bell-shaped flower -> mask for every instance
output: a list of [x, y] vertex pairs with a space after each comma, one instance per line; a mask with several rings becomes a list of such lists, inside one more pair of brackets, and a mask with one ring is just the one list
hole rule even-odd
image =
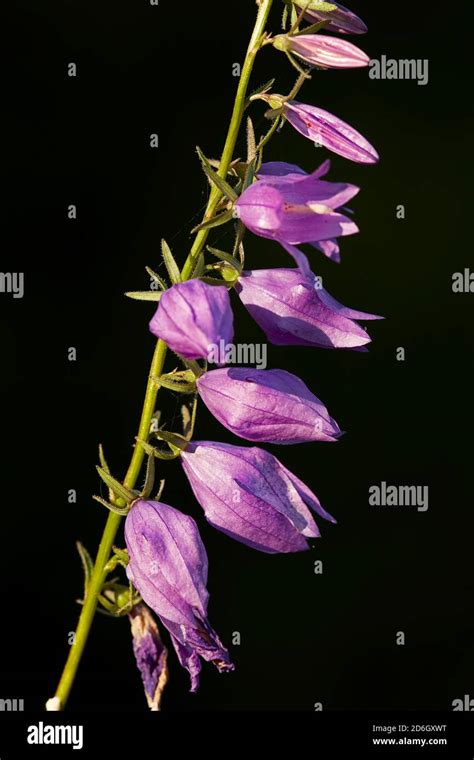
[[299, 34], [294, 36], [286, 35], [279, 35], [273, 41], [273, 45], [278, 49], [297, 56], [306, 62], [314, 66], [333, 69], [344, 69], [366, 67], [369, 63], [369, 56], [359, 48], [346, 40], [322, 34]]
[[188, 360], [193, 360], [207, 357], [213, 346], [219, 345], [221, 340], [225, 343], [231, 343], [233, 338], [233, 316], [228, 292], [226, 286], [212, 286], [196, 278], [174, 285], [163, 293], [156, 312], [150, 323], [150, 330], [157, 337], [165, 341], [171, 350]]
[[376, 320], [382, 317], [354, 310], [339, 303], [321, 286], [320, 281], [311, 271], [306, 256], [292, 246], [285, 245], [286, 250], [298, 261], [298, 267], [293, 269], [279, 268], [244, 271], [235, 285], [235, 289], [246, 308], [265, 333], [270, 342], [277, 345], [301, 345], [325, 348], [342, 348], [359, 350], [372, 341], [367, 333], [355, 320]]
[[[299, 174], [297, 168], [285, 163], [278, 167], [279, 161], [271, 164], [263, 165], [258, 180], [244, 191], [235, 203], [236, 214], [243, 224], [255, 234], [285, 243], [294, 244], [333, 240], [338, 237], [358, 233], [358, 228], [351, 218], [337, 211], [358, 193], [359, 188], [351, 184], [328, 182], [320, 179], [321, 168], [311, 175]], [[286, 175], [284, 167], [290, 167]]]
[[330, 0], [331, 4], [337, 6], [335, 10], [327, 11], [321, 11], [317, 9], [318, 1], [310, 3], [308, 8], [308, 0], [296, 0], [296, 5], [300, 8], [307, 8], [305, 16], [312, 23], [329, 20], [331, 22], [324, 28], [328, 31], [347, 34], [362, 34], [367, 32], [367, 27], [363, 21], [355, 14], [343, 5], [334, 0]]
[[130, 620], [134, 653], [137, 665], [141, 675], [148, 705], [152, 711], [159, 711], [163, 691], [168, 679], [167, 657], [168, 652], [161, 639], [158, 627], [149, 610], [145, 604], [139, 603], [132, 608], [128, 616]]
[[220, 671], [234, 670], [228, 653], [207, 620], [208, 593], [206, 588], [208, 568], [207, 555], [195, 522], [192, 518], [161, 502], [136, 500], [126, 518], [125, 536], [129, 557], [127, 575], [147, 604], [158, 616], [171, 635], [172, 641], [182, 665], [189, 671], [191, 678], [191, 691], [196, 691], [199, 685], [200, 657], [215, 664]]
[[[278, 188], [284, 185], [293, 185], [309, 179], [316, 180], [318, 189], [320, 194], [326, 194], [327, 205], [336, 208], [348, 202], [359, 192], [359, 188], [354, 185], [343, 183], [332, 183], [320, 180], [330, 171], [331, 162], [327, 160], [310, 175], [298, 166], [284, 162], [268, 162], [263, 164], [258, 174], [258, 180]], [[321, 251], [329, 258], [336, 262], [340, 263], [340, 248], [336, 238], [308, 241], [311, 245]], [[337, 186], [339, 193], [334, 191]]]
[[295, 129], [313, 142], [319, 147], [323, 146], [335, 153], [357, 163], [374, 164], [380, 159], [374, 147], [357, 131], [351, 126], [333, 114], [315, 106], [304, 104], [294, 100], [289, 100], [282, 103], [283, 115]]
[[203, 509], [209, 523], [231, 537], [251, 547], [267, 553], [284, 553], [302, 551], [308, 548], [307, 539], [318, 537], [320, 533], [311, 513], [310, 508], [323, 519], [336, 522], [323, 508], [314, 493], [271, 454], [257, 447], [243, 447], [207, 441], [191, 442], [181, 456], [182, 464], [196, 498]]
[[250, 441], [280, 444], [292, 444], [313, 441], [334, 441], [341, 435], [341, 431], [322, 403], [297, 376], [283, 370], [264, 370], [248, 368], [225, 368], [208, 371], [197, 380], [197, 387], [200, 396], [210, 411], [222, 425], [238, 436]]

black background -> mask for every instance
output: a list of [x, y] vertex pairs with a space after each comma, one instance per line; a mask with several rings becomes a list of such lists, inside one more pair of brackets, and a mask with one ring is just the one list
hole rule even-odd
[[[320, 524], [323, 536], [311, 552], [278, 557], [260, 554], [214, 531], [206, 523], [176, 462], [159, 472], [167, 481], [164, 500], [196, 517], [210, 556], [210, 620], [229, 646], [233, 631], [241, 632], [242, 646], [231, 648], [237, 671], [224, 677], [205, 664], [198, 695], [188, 695], [188, 676], [171, 656], [171, 681], [164, 700], [165, 710], [312, 710], [316, 701], [326, 709], [450, 709], [453, 699], [474, 694], [471, 449], [473, 294], [452, 294], [452, 273], [472, 266], [467, 166], [473, 149], [468, 120], [470, 89], [468, 24], [459, 5], [449, 11], [355, 0], [351, 7], [368, 22], [369, 35], [352, 39], [374, 57], [429, 58], [429, 83], [370, 80], [366, 71], [316, 72], [299, 99], [328, 109], [358, 128], [382, 154], [378, 167], [359, 166], [333, 155], [330, 179], [356, 183], [363, 189], [353, 205], [361, 233], [343, 241], [340, 267], [312, 251], [313, 270], [322, 275], [329, 292], [346, 305], [385, 315], [387, 321], [368, 325], [374, 341], [368, 354], [269, 346], [269, 367], [282, 367], [301, 376], [326, 405], [347, 434], [338, 444], [268, 448], [313, 488], [339, 525]], [[128, 301], [123, 291], [148, 287], [145, 264], [160, 270], [159, 239], [165, 236], [182, 264], [209, 190], [193, 149], [197, 144], [214, 157], [221, 151], [237, 83], [231, 65], [242, 60], [255, 16], [252, 0], [192, 3], [161, 0], [158, 9], [145, 1], [58, 2], [16, 1], [9, 35], [9, 66], [5, 87], [7, 224], [0, 269], [25, 272], [26, 290], [23, 301], [2, 294], [2, 537], [3, 621], [0, 652], [1, 697], [24, 697], [26, 709], [39, 708], [54, 692], [68, 649], [67, 636], [75, 627], [82, 580], [74, 543], [79, 538], [94, 553], [107, 515], [90, 497], [100, 489], [95, 471], [98, 442], [102, 442], [114, 473], [122, 476], [130, 457], [154, 340], [146, 328], [154, 306]], [[72, 710], [143, 711], [146, 707], [131, 651], [128, 623], [97, 616], [69, 704]], [[368, 506], [368, 487], [384, 480], [395, 485], [429, 485], [430, 510]], [[310, 171], [327, 156], [287, 126], [271, 144], [265, 159], [294, 161]], [[258, 58], [253, 85], [277, 75], [276, 91], [289, 92], [295, 74], [281, 55], [268, 48]], [[278, 245], [247, 236], [248, 267], [292, 265]], [[237, 443], [201, 407], [196, 437]], [[238, 341], [263, 341], [263, 335], [234, 298]], [[265, 130], [262, 104], [253, 111], [258, 132]], [[271, 27], [277, 32], [281, 3], [275, 2]], [[178, 398], [166, 403], [170, 421], [178, 411]], [[78, 220], [67, 221], [67, 205], [78, 206]], [[76, 62], [79, 76], [67, 78], [67, 63]], [[149, 148], [149, 134], [159, 133], [160, 148]], [[66, 360], [69, 346], [77, 347], [78, 362]], [[67, 491], [77, 488], [78, 504], [68, 504]], [[406, 206], [406, 220], [396, 220], [396, 205]], [[324, 560], [324, 575], [313, 574], [317, 558]], [[396, 361], [396, 347], [406, 348], [406, 362]], [[406, 646], [396, 646], [396, 632], [405, 631]]]

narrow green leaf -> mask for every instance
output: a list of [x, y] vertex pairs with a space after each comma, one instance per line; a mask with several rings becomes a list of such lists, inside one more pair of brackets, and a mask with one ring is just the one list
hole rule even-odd
[[216, 216], [214, 216], [209, 219], [204, 221], [191, 230], [193, 234], [201, 230], [214, 228], [225, 224], [233, 219], [233, 214], [232, 210], [228, 210]]
[[256, 159], [256, 142], [255, 133], [252, 121], [249, 116], [247, 119], [247, 161], [248, 165], [249, 163]]
[[199, 147], [197, 145], [196, 150], [200, 159], [204, 171], [210, 182], [226, 197], [234, 203], [237, 199], [237, 194], [227, 181], [220, 177], [218, 173], [214, 171], [211, 165]]
[[176, 284], [181, 282], [181, 274], [178, 266], [177, 265], [170, 248], [164, 239], [161, 242], [161, 247], [163, 259], [167, 269], [172, 284]]
[[149, 267], [145, 267], [145, 268], [151, 279], [155, 281], [160, 287], [163, 291], [167, 289], [167, 285], [166, 281]]
[[126, 292], [125, 295], [129, 298], [136, 300], [154, 302], [159, 302], [164, 291], [136, 291]]

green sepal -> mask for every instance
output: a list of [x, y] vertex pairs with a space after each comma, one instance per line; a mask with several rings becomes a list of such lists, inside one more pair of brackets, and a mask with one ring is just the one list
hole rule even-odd
[[333, 3], [327, 2], [324, 0], [284, 0], [284, 2], [291, 2], [291, 3], [305, 11], [330, 12], [336, 10], [337, 6]]
[[123, 499], [128, 504], [137, 498], [137, 493], [127, 488], [117, 480], [108, 472], [99, 466], [97, 466], [97, 472], [108, 488], [112, 490], [115, 496]]
[[[110, 475], [110, 469], [108, 464], [106, 460], [102, 444], [99, 444], [99, 459], [101, 466], [104, 470], [106, 472]], [[114, 495], [110, 488], [109, 489], [109, 500], [112, 501], [114, 497]]]
[[126, 549], [121, 549], [113, 544], [112, 549], [112, 550], [115, 556], [117, 556], [120, 561], [126, 565], [127, 565], [129, 561], [129, 557], [128, 550]]
[[144, 485], [141, 492], [141, 498], [145, 500], [149, 498], [153, 489], [154, 485], [155, 475], [155, 459], [153, 455], [149, 454], [148, 456], [145, 479]]
[[162, 238], [161, 245], [162, 256], [170, 278], [172, 284], [176, 284], [181, 282], [181, 275], [180, 270], [166, 241]]
[[177, 392], [186, 393], [191, 393], [195, 391], [195, 377], [193, 372], [189, 369], [163, 375], [159, 377], [152, 377], [152, 380], [158, 385]]
[[89, 585], [93, 570], [94, 565], [91, 556], [87, 550], [81, 542], [77, 541], [76, 543], [76, 547], [80, 557], [84, 573], [84, 601], [87, 595], [87, 590]]
[[332, 22], [328, 19], [311, 25], [294, 33], [292, 36], [296, 36], [303, 35], [312, 34], [316, 33], [330, 24]]
[[272, 87], [275, 82], [275, 78], [272, 78], [264, 84], [260, 86], [250, 93], [247, 99], [246, 104], [248, 106], [254, 96], [258, 96], [258, 95], [267, 93]]
[[157, 492], [153, 498], [154, 501], [160, 501], [164, 489], [165, 483], [165, 479], [161, 479], [163, 480], [160, 480], [159, 488]]
[[124, 293], [127, 297], [135, 300], [146, 301], [158, 302], [161, 298], [163, 291], [155, 291], [152, 290], [148, 291], [131, 291]]
[[92, 498], [103, 506], [104, 506], [109, 510], [121, 516], [126, 516], [129, 511], [129, 507], [119, 507], [112, 503], [107, 501], [101, 497], [94, 495], [93, 494]]
[[207, 371], [207, 362], [205, 362], [205, 368], [201, 367], [199, 363], [195, 360], [182, 359], [183, 364], [190, 370], [191, 370], [197, 379], [199, 377]]
[[288, 59], [294, 68], [306, 79], [311, 79], [311, 74], [310, 76], [309, 70], [305, 70], [291, 53], [287, 51], [286, 55]]
[[198, 145], [196, 150], [200, 159], [204, 172], [212, 184], [226, 197], [233, 202], [238, 198], [237, 194], [230, 184], [217, 173], [213, 169], [207, 158], [204, 155]]
[[208, 246], [207, 245], [207, 250], [214, 256], [227, 263], [228, 264], [240, 273], [242, 269], [241, 263], [232, 255], [218, 249]]
[[207, 269], [211, 271], [218, 271], [223, 279], [223, 284], [234, 284], [239, 278], [240, 274], [238, 270], [233, 266], [226, 263], [228, 262], [221, 261], [219, 263], [207, 266]]
[[214, 256], [222, 261], [226, 261], [228, 264], [239, 272], [243, 271], [240, 263], [231, 253], [227, 253], [224, 251], [222, 251], [218, 248], [213, 248], [208, 245], [207, 250]]
[[171, 461], [175, 459], [179, 456], [179, 452], [173, 453], [162, 451], [154, 447], [150, 444], [142, 439], [136, 438], [136, 442], [140, 444], [147, 454], [151, 453], [157, 458], [164, 461]]
[[193, 234], [199, 231], [209, 229], [223, 225], [230, 221], [234, 218], [232, 210], [227, 210], [223, 212], [204, 221], [192, 229], [191, 231]]
[[155, 433], [156, 437], [166, 442], [174, 453], [180, 453], [187, 448], [188, 444], [188, 440], [183, 436], [177, 433], [161, 430]]
[[227, 284], [224, 280], [207, 276], [204, 276], [199, 279], [207, 284], [214, 286], [222, 286]]
[[192, 271], [190, 279], [199, 278], [203, 273], [205, 269], [205, 258], [202, 252], [199, 255], [195, 265]]

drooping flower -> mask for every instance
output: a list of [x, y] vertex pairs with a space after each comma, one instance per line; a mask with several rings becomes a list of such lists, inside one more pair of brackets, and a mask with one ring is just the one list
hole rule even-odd
[[[284, 162], [268, 162], [263, 164], [258, 174], [258, 181], [278, 187], [282, 185], [290, 185], [309, 178], [319, 181], [317, 185], [321, 194], [326, 194], [326, 203], [336, 208], [335, 203], [339, 206], [348, 202], [359, 192], [359, 188], [353, 185], [345, 183], [332, 183], [323, 181], [319, 179], [326, 175], [330, 169], [331, 162], [327, 160], [310, 175], [298, 166]], [[325, 240], [309, 241], [311, 245], [321, 251], [329, 258], [336, 262], [340, 262], [340, 250], [336, 237]], [[340, 189], [340, 193], [334, 192], [337, 185]]]
[[[320, 21], [328, 20], [331, 22], [324, 28], [330, 31], [347, 34], [362, 34], [367, 32], [367, 27], [363, 21], [355, 14], [343, 5], [333, 0], [330, 0], [332, 5], [338, 6], [335, 10], [329, 11], [321, 11], [317, 9], [317, 2], [310, 5], [308, 10], [306, 11], [305, 16], [312, 23], [316, 23]], [[295, 4], [301, 8], [307, 7], [307, 0], [295, 0]]]
[[364, 67], [368, 65], [370, 59], [366, 53], [350, 42], [331, 36], [319, 34], [300, 34], [295, 36], [279, 35], [273, 40], [273, 45], [278, 49], [295, 55], [313, 66], [336, 69], [343, 69]]
[[139, 603], [133, 607], [128, 616], [130, 621], [131, 627], [134, 653], [138, 668], [141, 674], [143, 684], [148, 705], [152, 711], [159, 711], [163, 691], [168, 679], [167, 657], [168, 652], [161, 639], [157, 625], [145, 604]]
[[284, 553], [302, 551], [308, 548], [307, 539], [321, 535], [308, 506], [324, 519], [336, 522], [323, 508], [314, 493], [271, 454], [257, 447], [243, 447], [207, 441], [191, 442], [181, 456], [182, 464], [196, 498], [202, 507], [209, 523], [231, 537], [251, 547], [267, 553]]
[[296, 376], [283, 370], [266, 370], [246, 368], [226, 368], [212, 370], [205, 373], [197, 380], [197, 386], [200, 396], [210, 411], [223, 425], [237, 436], [251, 441], [281, 444], [292, 444], [313, 441], [335, 441], [342, 434], [337, 424], [330, 416], [325, 406], [308, 388], [303, 381]]
[[132, 506], [125, 523], [125, 536], [129, 557], [127, 575], [138, 590], [148, 606], [153, 609], [169, 632], [181, 664], [189, 671], [191, 678], [191, 691], [196, 691], [199, 685], [200, 657], [215, 664], [220, 671], [234, 670], [228, 653], [207, 620], [208, 593], [206, 588], [208, 567], [207, 555], [195, 522], [192, 518], [161, 502], [137, 500]]
[[336, 348], [359, 349], [372, 341], [369, 336], [354, 320], [376, 320], [382, 317], [351, 309], [340, 304], [321, 286], [317, 277], [312, 273], [306, 256], [292, 246], [285, 245], [286, 250], [298, 261], [298, 267], [291, 269], [281, 268], [244, 271], [235, 285], [235, 289], [246, 308], [265, 333], [269, 341], [277, 345], [298, 345], [315, 346], [323, 348]]
[[183, 357], [190, 360], [207, 357], [212, 346], [218, 345], [221, 339], [227, 344], [233, 341], [233, 316], [227, 287], [209, 285], [196, 278], [174, 285], [163, 293], [157, 310], [150, 323], [150, 330], [155, 336], [164, 340], [171, 349]]
[[278, 162], [262, 165], [258, 180], [244, 191], [235, 203], [236, 214], [244, 225], [255, 234], [289, 244], [312, 243], [331, 241], [338, 237], [358, 233], [358, 227], [352, 220], [337, 210], [349, 201], [359, 192], [359, 188], [351, 184], [329, 182], [319, 179], [327, 170], [324, 165], [309, 176], [293, 165]]
[[323, 146], [335, 153], [357, 163], [374, 164], [380, 159], [374, 147], [357, 131], [353, 127], [329, 112], [317, 107], [301, 103], [294, 100], [288, 100], [283, 103], [283, 112], [285, 117], [296, 130], [319, 146]]

